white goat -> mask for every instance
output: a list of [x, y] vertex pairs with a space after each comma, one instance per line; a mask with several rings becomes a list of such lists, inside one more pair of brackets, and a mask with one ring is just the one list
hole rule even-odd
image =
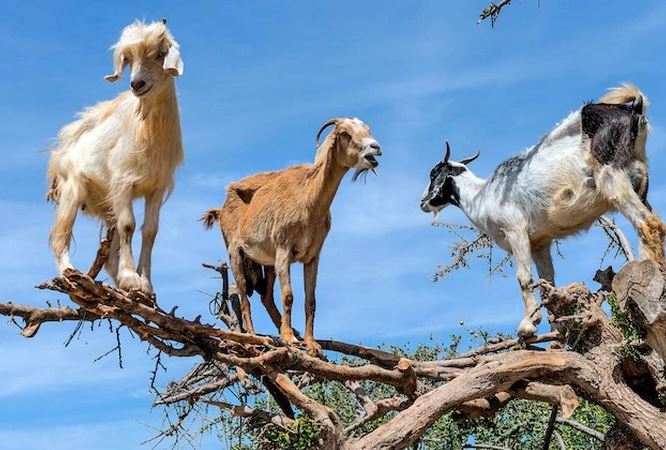
[[[151, 252], [158, 229], [160, 208], [166, 197], [173, 190], [175, 169], [183, 161], [183, 153], [179, 114], [173, 77], [183, 74], [183, 66], [178, 45], [167, 28], [164, 21], [147, 24], [137, 21], [124, 28], [118, 42], [112, 47], [115, 73], [104, 78], [112, 83], [119, 79], [125, 66], [131, 66], [131, 91], [125, 91], [111, 101], [104, 101], [84, 110], [78, 119], [62, 128], [51, 156], [48, 173], [51, 188], [47, 195], [48, 199], [56, 202], [56, 216], [50, 239], [60, 273], [72, 266], [68, 255], [74, 222], [79, 208], [86, 213], [99, 218], [109, 227], [116, 226], [110, 256], [105, 266], [107, 271], [119, 287], [127, 290], [135, 288], [151, 293]], [[142, 244], [137, 273], [133, 260], [131, 242], [136, 223], [131, 202], [138, 197], [145, 197], [145, 217], [142, 229]]]
[[520, 336], [531, 336], [541, 318], [531, 287], [531, 261], [535, 262], [540, 278], [554, 283], [554, 274], [550, 250], [552, 240], [587, 230], [598, 217], [609, 211], [620, 211], [634, 226], [640, 239], [641, 258], [650, 258], [664, 267], [664, 225], [647, 202], [648, 174], [645, 151], [648, 123], [642, 112], [648, 101], [634, 85], [626, 84], [613, 89], [596, 104], [589, 104], [572, 113], [534, 146], [502, 163], [488, 180], [479, 179], [466, 167], [478, 154], [459, 162], [449, 161], [450, 151], [448, 144], [445, 158], [432, 169], [429, 184], [421, 200], [422, 211], [436, 213], [449, 204], [458, 206], [475, 226], [490, 236], [497, 245], [514, 255], [518, 278], [525, 306], [525, 315], [518, 329]]

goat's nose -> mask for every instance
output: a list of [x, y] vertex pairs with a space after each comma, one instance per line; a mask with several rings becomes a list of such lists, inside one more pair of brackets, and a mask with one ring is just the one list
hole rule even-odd
[[380, 146], [378, 142], [374, 142], [370, 144], [370, 149], [371, 147], [374, 151], [375, 149], [375, 155], [382, 155], [382, 152]]
[[427, 213], [428, 212], [430, 212], [430, 209], [428, 203], [424, 201], [423, 200], [420, 204], [421, 210]]
[[146, 84], [146, 82], [142, 80], [132, 80], [130, 84], [132, 89], [135, 91], [138, 91], [143, 88]]

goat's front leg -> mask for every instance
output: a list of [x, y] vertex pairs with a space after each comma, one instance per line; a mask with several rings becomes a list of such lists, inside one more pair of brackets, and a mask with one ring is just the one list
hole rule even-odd
[[118, 233], [119, 256], [117, 282], [119, 288], [126, 290], [137, 289], [141, 289], [142, 285], [140, 276], [136, 273], [132, 252], [132, 238], [135, 228], [135, 219], [133, 211], [131, 194], [128, 190], [115, 197], [114, 206], [114, 210], [116, 217], [116, 229]]
[[151, 257], [153, 248], [159, 225], [159, 216], [163, 198], [163, 191], [157, 191], [147, 196], [145, 200], [145, 213], [144, 222], [142, 226], [142, 242], [138, 268], [138, 273], [141, 278], [141, 290], [147, 293], [152, 293], [153, 290], [151, 280]]
[[314, 337], [314, 323], [316, 304], [315, 294], [319, 257], [315, 257], [312, 261], [304, 264], [304, 277], [305, 299], [305, 313], [306, 317], [305, 328], [305, 336], [304, 341], [311, 356], [319, 356], [322, 352], [321, 346], [316, 341]]
[[[555, 283], [553, 266], [551, 252], [551, 241], [532, 250], [532, 257], [535, 263], [539, 277], [554, 286]], [[558, 341], [553, 341], [550, 345], [550, 349], [559, 349], [563, 348], [563, 344]], [[548, 318], [551, 325], [551, 331], [557, 331], [554, 325], [555, 317], [551, 314], [549, 314]], [[543, 303], [546, 296], [543, 288], [541, 291], [541, 298]]]
[[524, 317], [521, 322], [518, 328], [518, 334], [522, 337], [528, 337], [534, 335], [536, 331], [536, 327], [541, 320], [541, 315], [538, 303], [535, 300], [532, 287], [531, 264], [532, 262], [529, 237], [526, 232], [511, 231], [506, 233], [507, 240], [512, 250], [515, 260], [518, 281], [521, 289], [521, 293], [525, 307]]
[[291, 250], [284, 248], [278, 248], [276, 252], [275, 265], [276, 272], [280, 285], [283, 308], [282, 320], [280, 327], [280, 335], [281, 339], [288, 343], [293, 343], [297, 342], [294, 332], [291, 325], [291, 317], [293, 301], [293, 293], [290, 276], [290, 271], [291, 259], [290, 261]]

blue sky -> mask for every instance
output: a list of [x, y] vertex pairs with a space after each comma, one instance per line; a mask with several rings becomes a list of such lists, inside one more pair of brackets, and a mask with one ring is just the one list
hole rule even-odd
[[[257, 171], [271, 170], [313, 159], [313, 136], [321, 123], [332, 116], [357, 116], [369, 124], [383, 148], [378, 177], [369, 177], [366, 184], [343, 181], [333, 206], [333, 226], [321, 257], [315, 334], [368, 344], [416, 342], [465, 330], [458, 323], [494, 331], [513, 331], [521, 316], [522, 304], [514, 277], [488, 279], [481, 263], [434, 284], [431, 279], [439, 264], [447, 263], [451, 236], [420, 211], [417, 203], [432, 165], [442, 156], [442, 140], [448, 139], [457, 158], [482, 150], [472, 169], [486, 177], [501, 160], [531, 144], [567, 114], [625, 79], [637, 83], [652, 100], [649, 114], [654, 128], [648, 143], [652, 177], [650, 199], [657, 210], [665, 211], [666, 90], [663, 57], [666, 50], [666, 4], [657, 0], [627, 1], [521, 0], [507, 8], [494, 29], [475, 21], [486, 0], [429, 1], [145, 2], [111, 2], [3, 2], [0, 7], [0, 84], [3, 88], [0, 109], [0, 300], [38, 305], [64, 298], [31, 287], [56, 274], [47, 242], [53, 207], [44, 201], [47, 152], [53, 138], [81, 107], [112, 97], [129, 86], [126, 77], [113, 86], [102, 81], [112, 67], [109, 49], [124, 26], [136, 18], [151, 20], [167, 17], [185, 60], [185, 75], [177, 80], [187, 161], [178, 173], [176, 191], [164, 208], [155, 252], [154, 283], [163, 307], [180, 304], [180, 312], [191, 317], [208, 311], [206, 292], [215, 292], [218, 283], [199, 264], [226, 258], [219, 232], [205, 232], [197, 220], [205, 209], [222, 203], [225, 184]], [[74, 324], [45, 326], [31, 341], [18, 336], [15, 326], [0, 324], [0, 450], [133, 449], [154, 433], [149, 425], [160, 425], [160, 411], [151, 411], [148, 384], [151, 361], [145, 345], [124, 337], [125, 369], [119, 369], [114, 358], [92, 361], [116, 344], [106, 329], [87, 330], [66, 349], [63, 344]], [[555, 259], [557, 282], [590, 281], [605, 246], [599, 229], [564, 242], [565, 260]], [[74, 263], [84, 269], [93, 258], [99, 231], [94, 222], [83, 217], [76, 223]], [[301, 267], [295, 268], [295, 326], [303, 329]], [[169, 359], [162, 382], [179, 377], [194, 361]], [[272, 331], [262, 307], [253, 308], [259, 330]], [[439, 220], [465, 224], [461, 211], [451, 208]], [[214, 438], [205, 438], [202, 448], [219, 448]]]

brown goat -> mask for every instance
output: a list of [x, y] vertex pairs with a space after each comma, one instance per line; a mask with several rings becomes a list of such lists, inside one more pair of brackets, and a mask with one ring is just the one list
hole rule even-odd
[[[293, 296], [290, 273], [291, 264], [298, 261], [304, 263], [305, 310], [306, 314], [305, 343], [311, 355], [322, 352], [314, 337], [315, 289], [320, 251], [330, 228], [330, 207], [343, 177], [350, 168], [356, 169], [353, 179], [363, 172], [376, 168], [378, 164], [374, 156], [381, 155], [380, 145], [372, 136], [367, 125], [355, 118], [339, 118], [326, 121], [317, 134], [317, 145], [322, 132], [329, 126], [335, 127], [318, 149], [314, 164], [297, 165], [280, 171], [256, 174], [227, 187], [227, 198], [222, 208], [207, 211], [203, 219], [205, 226], [210, 229], [215, 222], [219, 223], [228, 250], [231, 267], [239, 289], [243, 322], [246, 331], [254, 333], [248, 297], [255, 289], [261, 294], [273, 321], [279, 324], [281, 338], [290, 344], [297, 341], [291, 323]], [[272, 300], [273, 269], [280, 283], [283, 312], [281, 318]]]

